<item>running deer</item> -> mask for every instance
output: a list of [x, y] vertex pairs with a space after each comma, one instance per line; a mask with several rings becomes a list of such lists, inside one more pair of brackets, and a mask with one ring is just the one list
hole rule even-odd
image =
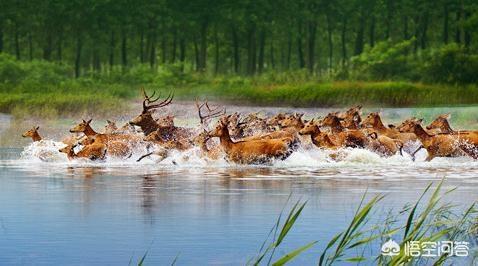
[[65, 147], [61, 149], [59, 149], [59, 152], [64, 153], [66, 154], [69, 160], [75, 159], [78, 158], [86, 158], [92, 160], [104, 160], [106, 155], [106, 145], [105, 145], [101, 143], [96, 143], [84, 147], [82, 150], [77, 153], [74, 152], [75, 145], [68, 145]]
[[31, 138], [33, 142], [37, 142], [42, 140], [42, 139], [38, 132], [39, 128], [39, 126], [37, 126], [27, 131], [22, 134], [22, 137], [27, 138], [25, 137], [29, 137]]
[[411, 132], [415, 134], [422, 143], [422, 147], [427, 150], [428, 154], [426, 161], [429, 161], [436, 157], [454, 157], [466, 155], [471, 155], [469, 149], [455, 136], [448, 134], [444, 134], [430, 135], [421, 125], [421, 120], [415, 121], [411, 120], [406, 124], [402, 126], [401, 131], [406, 132]]
[[390, 138], [400, 140], [401, 143], [415, 142], [417, 140], [417, 136], [411, 132], [404, 132], [406, 131], [401, 132], [398, 128], [390, 128], [385, 126], [378, 112], [372, 112], [363, 120], [362, 125], [367, 128], [371, 128], [374, 131], [379, 135], [384, 135]]
[[[224, 115], [226, 111], [225, 109], [219, 109], [219, 107], [213, 108], [211, 109], [207, 103], [207, 100], [205, 103], [199, 104], [196, 98], [196, 105], [198, 112], [198, 116], [200, 120], [200, 126], [203, 131], [197, 135], [193, 140], [194, 144], [198, 146], [201, 150], [202, 156], [214, 160], [218, 160], [222, 155], [221, 148], [218, 144], [212, 148], [208, 147], [207, 143], [211, 137], [209, 135], [207, 130], [211, 119]], [[207, 113], [204, 112], [207, 111]]]
[[360, 147], [365, 148], [369, 140], [365, 133], [360, 130], [352, 130], [354, 129], [349, 130], [344, 127], [341, 122], [337, 112], [333, 113], [329, 113], [321, 122], [321, 126], [325, 126], [330, 128], [331, 133], [329, 136], [335, 144], [348, 147]]
[[257, 164], [269, 162], [273, 159], [285, 159], [293, 152], [290, 148], [291, 144], [290, 138], [260, 140], [240, 141], [234, 142], [229, 135], [227, 117], [225, 119], [221, 119], [217, 124], [214, 130], [209, 133], [209, 137], [218, 137], [220, 140], [220, 144], [224, 151], [228, 160], [236, 163], [245, 164]]
[[342, 147], [342, 145], [339, 145], [332, 141], [326, 132], [321, 131], [319, 126], [316, 122], [314, 118], [305, 124], [305, 125], [299, 132], [300, 135], [310, 135], [312, 143], [319, 148], [322, 148], [334, 150], [338, 149]]
[[348, 110], [344, 113], [342, 113], [338, 114], [339, 119], [343, 120], [342, 121], [342, 125], [346, 128], [348, 129], [352, 129], [356, 130], [360, 128], [360, 125], [362, 121], [361, 116], [361, 110], [362, 106], [358, 104], [358, 106], [353, 107]]
[[159, 126], [157, 121], [153, 118], [152, 114], [152, 110], [164, 107], [168, 105], [172, 102], [174, 95], [170, 93], [168, 97], [159, 103], [155, 103], [160, 99], [160, 95], [154, 99], [155, 93], [154, 91], [152, 95], [148, 96], [143, 88], [142, 91], [144, 97], [142, 105], [143, 105], [143, 109], [141, 114], [134, 118], [129, 122], [131, 125], [138, 126], [141, 128], [145, 136], [146, 136], [155, 131]]

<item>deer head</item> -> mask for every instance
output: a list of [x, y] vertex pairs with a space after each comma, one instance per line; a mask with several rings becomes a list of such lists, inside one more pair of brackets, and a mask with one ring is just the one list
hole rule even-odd
[[429, 130], [439, 128], [439, 129], [444, 128], [448, 128], [449, 126], [448, 119], [450, 118], [450, 114], [444, 114], [440, 115], [426, 127]]
[[87, 120], [87, 121], [83, 119], [82, 122], [81, 122], [69, 130], [72, 133], [85, 133], [92, 129], [90, 125], [92, 119]]
[[312, 119], [304, 125], [304, 126], [299, 132], [300, 135], [308, 135], [316, 133], [320, 133], [320, 129], [318, 125], [316, 124], [315, 119]]
[[130, 124], [142, 127], [148, 124], [154, 124], [155, 122], [152, 116], [152, 110], [159, 108], [164, 107], [168, 105], [173, 101], [174, 96], [171, 92], [162, 102], [157, 103], [161, 97], [159, 94], [155, 99], [154, 97], [157, 92], [153, 92], [153, 94], [148, 96], [144, 89], [142, 89], [142, 93], [144, 98], [142, 103], [143, 107], [142, 113], [130, 121]]
[[39, 128], [39, 126], [37, 126], [27, 131], [22, 134], [22, 137], [31, 137], [33, 141], [40, 141], [41, 139], [41, 138], [38, 132]]

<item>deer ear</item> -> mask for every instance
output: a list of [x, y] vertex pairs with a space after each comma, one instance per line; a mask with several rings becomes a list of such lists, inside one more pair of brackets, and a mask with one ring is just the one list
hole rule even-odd
[[89, 120], [85, 122], [88, 124], [90, 124], [92, 120], [93, 119], [89, 119]]
[[419, 124], [423, 122], [423, 119], [421, 118], [416, 121], [419, 123]]
[[451, 118], [451, 114], [449, 113], [448, 113], [444, 115], [445, 120], [446, 119], [450, 119]]
[[39, 126], [36, 126], [35, 130], [39, 130]]

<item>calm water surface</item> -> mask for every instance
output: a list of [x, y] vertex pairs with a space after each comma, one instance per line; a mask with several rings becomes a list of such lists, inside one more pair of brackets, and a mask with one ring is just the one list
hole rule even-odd
[[[318, 244], [295, 260], [293, 265], [316, 265], [320, 252], [332, 236], [346, 228], [361, 198], [367, 190], [368, 198], [382, 193], [387, 196], [372, 217], [371, 223], [378, 223], [388, 209], [399, 211], [406, 203], [414, 202], [428, 183], [446, 177], [445, 189], [459, 187], [447, 200], [464, 208], [478, 199], [478, 163], [465, 158], [437, 159], [431, 162], [413, 162], [408, 158], [397, 157], [383, 159], [364, 151], [352, 151], [343, 163], [335, 163], [324, 160], [323, 154], [313, 151], [302, 151], [294, 154], [284, 162], [278, 162], [271, 166], [259, 167], [232, 166], [225, 163], [211, 163], [195, 160], [184, 162], [178, 157], [178, 166], [167, 160], [159, 164], [148, 160], [140, 164], [131, 161], [98, 163], [70, 162], [64, 159], [42, 162], [31, 157], [42, 147], [29, 146], [24, 150], [25, 142], [15, 142], [21, 145], [8, 145], [15, 148], [0, 148], [0, 265], [24, 264], [45, 265], [126, 265], [132, 260], [134, 265], [148, 251], [145, 263], [149, 265], [168, 265], [178, 256], [178, 265], [243, 265], [256, 254], [291, 194], [292, 198], [287, 206], [299, 199], [308, 201], [303, 213], [278, 252], [278, 256], [314, 240], [319, 240]], [[0, 117], [3, 121], [0, 132], [3, 136], [2, 144], [11, 140], [7, 132], [13, 132], [9, 119]], [[370, 257], [378, 254], [379, 246], [372, 246], [366, 255]]]

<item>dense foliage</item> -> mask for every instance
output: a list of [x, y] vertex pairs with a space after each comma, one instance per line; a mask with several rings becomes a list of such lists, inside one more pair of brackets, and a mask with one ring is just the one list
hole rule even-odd
[[[478, 4], [472, 0], [398, 0], [298, 0], [245, 0], [237, 1], [215, 0], [204, 1], [166, 0], [153, 1], [107, 0], [68, 1], [38, 0], [21, 1], [5, 0], [0, 2], [0, 52], [6, 52], [22, 60], [40, 59], [59, 62], [71, 66], [66, 68], [71, 76], [114, 72], [110, 75], [131, 82], [116, 69], [134, 68], [145, 75], [150, 75], [145, 66], [153, 69], [173, 64], [176, 77], [183, 72], [197, 71], [218, 74], [249, 74], [306, 69], [314, 76], [343, 78], [372, 79], [404, 79], [459, 83], [477, 82], [471, 73], [476, 73], [477, 53]], [[6, 82], [14, 82], [13, 77]]]

